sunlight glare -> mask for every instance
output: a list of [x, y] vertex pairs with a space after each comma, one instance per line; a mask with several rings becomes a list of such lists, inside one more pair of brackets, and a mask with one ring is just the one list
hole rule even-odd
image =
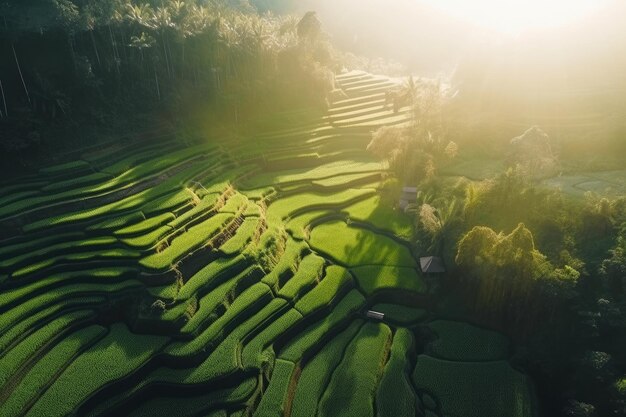
[[486, 28], [509, 34], [518, 34], [527, 30], [547, 28], [562, 26], [585, 16], [607, 4], [610, 0], [421, 0], [456, 17]]

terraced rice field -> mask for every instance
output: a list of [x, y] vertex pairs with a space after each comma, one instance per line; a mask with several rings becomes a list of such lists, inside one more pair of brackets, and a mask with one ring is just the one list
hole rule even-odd
[[586, 193], [590, 193], [604, 197], [614, 198], [626, 195], [626, 170], [620, 170], [616, 171], [604, 171], [598, 172], [580, 173], [576, 175], [565, 175], [552, 178], [546, 180], [542, 183], [549, 187], [560, 189], [566, 194], [575, 197], [583, 197]]
[[[411, 221], [379, 196], [384, 167], [364, 152], [372, 130], [381, 125], [407, 122], [407, 108], [395, 113], [384, 106], [384, 92], [392, 82], [363, 73], [348, 73], [337, 78], [349, 97], [334, 104], [326, 117], [306, 126], [262, 133], [247, 141], [215, 140], [183, 148], [171, 140], [86, 153], [81, 160], [41, 170], [40, 174], [0, 187], [0, 416], [63, 416], [171, 415], [182, 416], [490, 416], [533, 416], [532, 389], [525, 377], [508, 365], [509, 345], [496, 335], [484, 340], [480, 330], [455, 332], [459, 325], [435, 320], [428, 311], [427, 287], [408, 242], [412, 234]], [[380, 323], [367, 319], [364, 313], [369, 307], [385, 312], [388, 317]], [[465, 375], [476, 367], [480, 383], [466, 382]], [[504, 393], [510, 381], [511, 390], [494, 405], [487, 395]], [[423, 336], [430, 322], [435, 341], [427, 343]]]

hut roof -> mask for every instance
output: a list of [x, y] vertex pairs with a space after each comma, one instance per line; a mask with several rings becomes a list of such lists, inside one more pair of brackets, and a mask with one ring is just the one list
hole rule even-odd
[[441, 273], [445, 272], [445, 268], [443, 262], [441, 258], [433, 256], [426, 257], [420, 257], [420, 264], [422, 272], [427, 273]]

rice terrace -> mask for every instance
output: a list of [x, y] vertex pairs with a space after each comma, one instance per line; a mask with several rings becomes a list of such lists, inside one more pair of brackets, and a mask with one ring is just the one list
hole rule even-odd
[[[0, 195], [0, 416], [405, 417], [626, 416], [626, 173], [623, 123], [583, 131], [575, 121], [604, 105], [612, 116], [622, 110], [612, 99], [573, 95], [560, 102], [564, 90], [528, 94], [524, 86], [509, 87], [510, 76], [530, 85], [558, 64], [511, 76], [505, 56], [489, 63], [461, 57], [452, 76], [437, 75], [407, 58], [408, 69], [399, 70], [391, 45], [369, 50], [334, 25], [335, 4], [320, 0], [294, 5], [287, 1], [155, 1], [30, 0], [0, 2], [5, 24], [0, 41], [0, 141], [2, 145]], [[509, 31], [535, 28], [491, 26], [471, 13], [463, 25], [427, 0], [401, 0], [387, 11], [402, 29], [403, 17], [419, 10], [445, 27], [486, 27], [508, 40]], [[527, 49], [514, 47], [507, 53], [523, 55], [534, 68]], [[348, 26], [357, 32], [365, 10]], [[386, 52], [391, 56], [376, 60], [367, 55]]]

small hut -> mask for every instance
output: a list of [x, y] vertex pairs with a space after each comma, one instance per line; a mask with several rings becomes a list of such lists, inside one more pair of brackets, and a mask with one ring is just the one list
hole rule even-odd
[[370, 318], [381, 321], [383, 320], [385, 315], [384, 313], [371, 310], [366, 311], [366, 315], [369, 319]]
[[399, 206], [403, 211], [407, 208], [409, 204], [416, 201], [417, 197], [417, 187], [403, 187], [399, 202]]
[[422, 272], [427, 274], [440, 273], [445, 273], [445, 268], [442, 259], [438, 257], [432, 256], [426, 257], [420, 257], [420, 265]]

